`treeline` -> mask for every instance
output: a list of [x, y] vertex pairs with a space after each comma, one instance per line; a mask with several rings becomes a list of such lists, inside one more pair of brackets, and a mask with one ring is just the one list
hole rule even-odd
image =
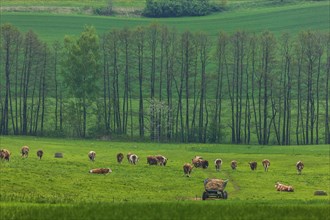
[[208, 0], [146, 0], [146, 5], [142, 12], [142, 15], [148, 17], [171, 17], [194, 16], [204, 16], [209, 14], [213, 12], [222, 11], [221, 6], [214, 3], [212, 3]]
[[1, 51], [0, 134], [30, 135], [72, 137], [95, 137], [122, 138], [170, 142], [195, 142], [261, 144], [311, 144], [330, 143], [329, 120], [329, 86], [330, 66], [329, 33], [322, 33], [314, 31], [303, 31], [294, 37], [284, 32], [279, 38], [267, 31], [258, 34], [240, 31], [230, 34], [222, 32], [214, 39], [204, 33], [181, 32], [156, 24], [145, 27], [114, 29], [100, 36], [93, 27], [85, 27], [82, 33], [76, 38], [66, 36], [62, 42], [58, 41], [50, 44], [41, 41], [33, 31], [23, 33], [10, 24], [3, 24], [1, 28]]

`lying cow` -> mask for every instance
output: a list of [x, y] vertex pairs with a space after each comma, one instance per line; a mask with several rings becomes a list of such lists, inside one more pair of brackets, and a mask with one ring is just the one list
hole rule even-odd
[[231, 168], [234, 170], [236, 170], [237, 166], [237, 162], [238, 161], [235, 160], [231, 161]]
[[254, 162], [249, 162], [249, 163], [251, 170], [256, 170], [257, 166], [257, 162], [253, 161]]
[[39, 157], [40, 161], [43, 155], [43, 151], [42, 150], [38, 150], [37, 153], [37, 157]]
[[9, 150], [5, 149], [1, 149], [0, 152], [0, 159], [3, 159], [9, 161], [10, 157], [11, 154]]
[[88, 172], [90, 173], [97, 174], [102, 174], [107, 175], [107, 174], [112, 172], [113, 171], [109, 168], [94, 168], [96, 169], [92, 169]]
[[21, 151], [22, 157], [27, 158], [28, 156], [29, 151], [29, 147], [27, 146], [23, 146], [21, 149]]
[[156, 157], [154, 156], [148, 156], [147, 159], [147, 164], [152, 165], [157, 165], [158, 163], [158, 161]]
[[193, 168], [193, 166], [191, 164], [187, 163], [185, 163], [183, 167], [184, 175], [187, 175], [185, 176], [190, 177], [191, 172]]
[[216, 159], [214, 163], [215, 163], [215, 165], [216, 171], [220, 171], [221, 166], [222, 164], [222, 160], [220, 159]]
[[122, 163], [124, 156], [122, 153], [118, 153], [116, 157], [117, 158], [117, 162], [120, 163]]
[[136, 165], [136, 163], [137, 163], [139, 159], [137, 155], [135, 154], [131, 154], [129, 158], [129, 163], [132, 164]]
[[301, 174], [302, 170], [304, 167], [304, 165], [302, 161], [298, 161], [296, 164], [296, 166], [298, 174]]
[[96, 153], [94, 151], [90, 151], [88, 154], [89, 159], [94, 162], [95, 161]]
[[270, 165], [270, 161], [268, 159], [264, 159], [262, 162], [262, 164], [264, 168], [265, 171], [267, 172]]
[[158, 156], [155, 156], [160, 166], [166, 166], [166, 164], [168, 159], [165, 157], [161, 155], [156, 155]]
[[278, 182], [275, 184], [275, 187], [277, 191], [281, 191], [294, 192], [294, 188], [291, 186], [285, 185]]

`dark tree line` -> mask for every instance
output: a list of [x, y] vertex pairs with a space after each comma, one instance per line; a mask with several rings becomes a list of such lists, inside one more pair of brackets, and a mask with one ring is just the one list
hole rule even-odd
[[10, 24], [3, 24], [1, 28], [1, 59], [0, 134], [59, 136], [78, 137], [137, 138], [142, 140], [192, 142], [277, 144], [281, 145], [330, 143], [329, 122], [329, 72], [330, 67], [329, 48], [329, 34], [312, 31], [303, 31], [295, 37], [285, 33], [278, 37], [268, 31], [258, 34], [240, 31], [231, 34], [220, 32], [215, 40], [204, 33], [180, 32], [158, 24], [132, 29], [113, 29], [99, 36], [93, 27], [85, 27], [81, 35], [76, 37], [65, 37], [63, 42], [57, 41], [50, 45], [41, 41], [33, 31], [23, 33]]

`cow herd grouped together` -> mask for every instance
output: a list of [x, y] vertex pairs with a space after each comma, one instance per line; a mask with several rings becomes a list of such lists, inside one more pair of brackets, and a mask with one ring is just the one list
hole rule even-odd
[[[200, 156], [195, 156], [192, 160], [192, 164], [186, 162], [183, 166], [184, 175], [189, 177], [191, 173], [193, 168], [201, 168], [205, 169], [209, 167], [209, 162]], [[147, 156], [147, 164], [151, 165], [155, 165], [166, 166], [168, 160], [165, 156], [161, 155], [157, 155], [155, 156]], [[135, 154], [129, 152], [126, 156], [129, 163], [133, 165], [136, 165], [140, 158]], [[90, 173], [103, 174], [107, 174], [113, 171], [109, 168], [96, 168], [91, 170], [90, 169]], [[9, 150], [5, 149], [0, 149], [0, 159], [3, 159], [9, 161], [11, 154]], [[275, 185], [276, 189], [280, 191], [293, 191], [293, 187], [287, 186], [279, 183]], [[23, 146], [21, 149], [21, 156], [27, 159], [30, 150], [28, 146]], [[216, 171], [220, 171], [223, 162], [222, 159], [215, 159], [214, 163]], [[298, 161], [296, 164], [296, 167], [298, 174], [301, 174], [304, 165], [302, 161]], [[267, 173], [270, 163], [271, 162], [267, 159], [262, 160], [262, 165]], [[88, 156], [91, 161], [95, 161], [96, 153], [95, 151], [89, 151]], [[122, 163], [124, 157], [124, 153], [118, 153], [116, 157], [118, 163]], [[252, 160], [249, 164], [251, 170], [256, 170], [257, 166], [257, 162]], [[231, 167], [234, 171], [237, 167], [237, 161], [233, 160], [230, 164]], [[38, 149], [37, 154], [37, 158], [41, 159], [43, 155], [43, 151]]]

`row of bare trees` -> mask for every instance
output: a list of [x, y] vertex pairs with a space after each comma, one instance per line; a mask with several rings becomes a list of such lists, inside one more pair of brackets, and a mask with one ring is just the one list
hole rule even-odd
[[311, 144], [330, 143], [329, 118], [329, 71], [330, 67], [329, 34], [313, 31], [303, 31], [293, 37], [286, 33], [279, 36], [267, 31], [257, 34], [244, 31], [238, 31], [231, 34], [220, 32], [215, 39], [204, 33], [181, 32], [156, 24], [145, 27], [114, 29], [99, 36], [93, 27], [86, 26], [79, 37], [65, 37], [63, 43], [57, 41], [50, 45], [41, 41], [33, 31], [22, 33], [15, 27], [5, 23], [1, 28], [1, 81], [0, 106], [1, 110], [0, 127], [1, 135], [13, 134], [32, 135], [52, 135], [85, 137], [92, 136], [123, 137], [167, 141], [194, 142], [279, 144], [283, 145], [296, 144]]

